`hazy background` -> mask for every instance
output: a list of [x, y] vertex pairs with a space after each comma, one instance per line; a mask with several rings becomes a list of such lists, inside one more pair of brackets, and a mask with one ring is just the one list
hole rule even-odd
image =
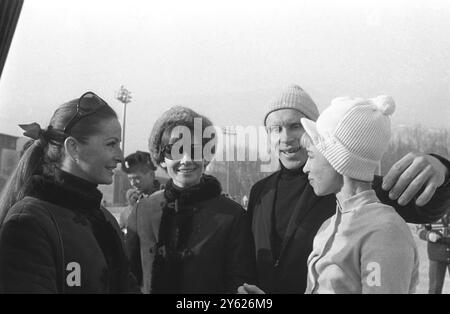
[[[171, 106], [179, 104], [191, 107], [210, 117], [218, 125], [260, 125], [267, 106], [283, 87], [293, 83], [300, 85], [312, 96], [321, 110], [327, 106], [332, 98], [345, 95], [371, 97], [381, 94], [391, 94], [397, 102], [397, 109], [393, 116], [394, 135], [382, 165], [384, 173], [398, 159], [411, 150], [437, 153], [450, 158], [450, 2], [446, 0], [334, 1], [270, 1], [264, 0], [190, 1], [25, 0], [0, 83], [0, 133], [18, 136], [23, 134], [16, 124], [36, 121], [45, 127], [57, 106], [91, 89], [106, 100], [122, 115], [122, 106], [114, 97], [122, 84], [132, 92], [133, 100], [127, 107], [126, 154], [147, 148], [147, 139], [155, 119]], [[223, 163], [212, 163], [212, 170], [228, 193], [239, 202], [255, 182], [267, 174], [259, 172], [259, 163]], [[425, 242], [418, 239], [413, 229], [421, 258], [421, 282], [417, 292], [426, 293], [428, 284], [428, 262]], [[102, 190], [107, 200], [112, 203], [113, 186], [105, 186]], [[450, 293], [448, 276], [443, 293]], [[17, 154], [11, 153], [10, 171]]]
[[16, 124], [36, 121], [45, 127], [56, 106], [89, 90], [96, 92], [122, 114], [122, 106], [114, 97], [121, 84], [132, 92], [133, 98], [127, 109], [126, 153], [146, 148], [147, 137], [155, 120], [164, 110], [175, 104], [187, 105], [207, 115], [218, 125], [260, 125], [267, 104], [281, 88], [292, 83], [300, 84], [316, 101], [320, 109], [326, 107], [332, 98], [343, 95], [370, 97], [385, 93], [393, 95], [398, 106], [393, 118], [394, 125], [410, 125], [421, 123], [427, 127], [447, 128], [450, 115], [450, 4], [447, 0], [410, 1], [210, 1], [95, 1], [27, 0], [24, 5], [0, 83], [0, 133], [22, 135]]

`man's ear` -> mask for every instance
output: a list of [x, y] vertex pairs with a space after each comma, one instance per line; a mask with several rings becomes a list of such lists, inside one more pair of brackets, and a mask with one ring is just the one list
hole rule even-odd
[[66, 155], [70, 157], [74, 162], [78, 162], [79, 158], [79, 142], [74, 138], [69, 136], [69, 137], [65, 139], [64, 144], [65, 151]]

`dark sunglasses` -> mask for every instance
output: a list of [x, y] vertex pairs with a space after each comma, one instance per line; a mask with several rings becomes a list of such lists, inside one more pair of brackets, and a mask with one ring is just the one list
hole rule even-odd
[[99, 111], [102, 107], [107, 106], [107, 103], [93, 92], [86, 92], [79, 98], [77, 106], [76, 112], [66, 125], [63, 130], [66, 135], [72, 129], [74, 125], [82, 119], [95, 113]]
[[137, 165], [142, 164], [151, 164], [153, 170], [154, 167], [152, 162], [151, 161], [150, 154], [145, 152], [141, 152], [139, 151], [129, 156], [124, 160], [123, 165], [126, 169], [128, 169]]

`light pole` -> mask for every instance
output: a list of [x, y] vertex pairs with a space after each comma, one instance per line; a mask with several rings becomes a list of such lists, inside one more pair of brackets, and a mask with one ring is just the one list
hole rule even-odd
[[122, 85], [119, 90], [116, 94], [116, 99], [123, 103], [124, 108], [123, 111], [123, 116], [122, 145], [122, 151], [125, 156], [125, 138], [126, 118], [126, 106], [131, 100], [132, 99], [131, 92], [129, 91]]
[[[236, 135], [236, 132], [234, 127], [230, 126], [223, 128], [223, 132], [226, 136], [226, 146], [229, 150], [230, 149], [232, 148], [231, 145], [235, 145], [234, 140], [232, 144], [231, 142], [231, 136]], [[227, 194], [231, 197], [229, 189], [230, 173], [229, 175], [230, 169], [230, 160], [227, 160]], [[230, 157], [234, 159], [234, 147], [233, 147], [232, 151], [233, 153], [233, 157]]]

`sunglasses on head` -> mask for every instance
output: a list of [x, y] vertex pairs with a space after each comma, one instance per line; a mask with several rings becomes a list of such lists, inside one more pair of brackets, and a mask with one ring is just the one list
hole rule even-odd
[[102, 107], [107, 106], [107, 103], [93, 92], [87, 92], [79, 98], [75, 114], [73, 116], [66, 125], [63, 130], [67, 135], [71, 129], [72, 129], [74, 125], [82, 119], [95, 113], [99, 111]]

